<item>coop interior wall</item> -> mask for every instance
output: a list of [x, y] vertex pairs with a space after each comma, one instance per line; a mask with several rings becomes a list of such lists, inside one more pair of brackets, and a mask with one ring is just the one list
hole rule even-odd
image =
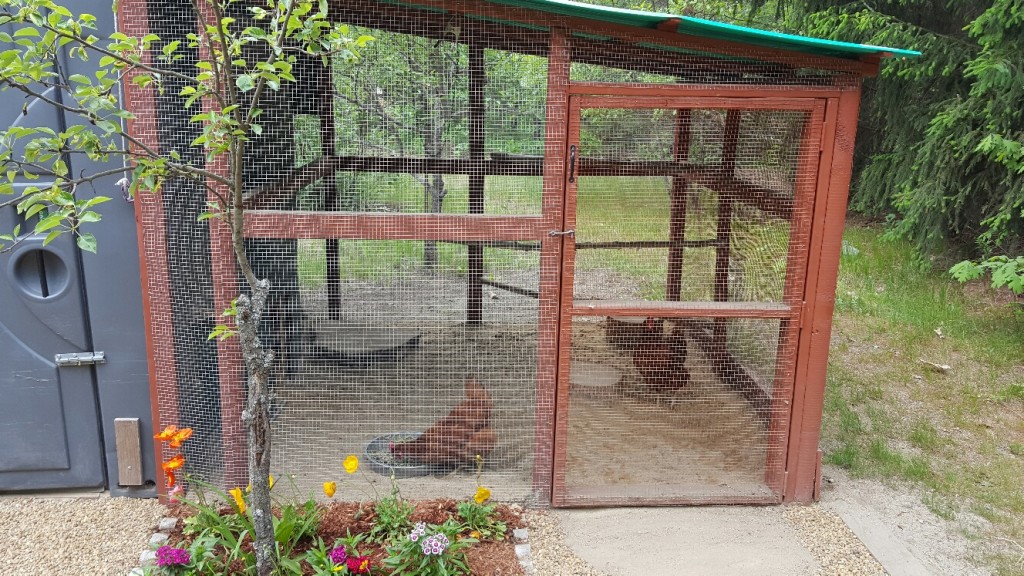
[[[565, 504], [613, 500], [778, 501], [796, 359], [795, 306], [802, 296], [821, 136], [822, 107], [714, 105], [552, 106], [552, 94], [567, 99], [569, 85], [734, 85], [831, 89], [849, 82], [849, 72], [816, 67], [813, 59], [779, 56], [772, 60], [617, 42], [561, 17], [546, 18], [546, 28], [568, 27], [565, 52], [551, 46], [551, 30], [507, 25], [523, 11], [489, 4], [479, 17], [414, 8], [360, 1], [333, 6], [333, 17], [372, 38], [356, 62], [299, 62], [299, 83], [276, 92], [264, 107], [264, 136], [254, 141], [246, 160], [249, 250], [255, 272], [274, 286], [261, 337], [277, 358], [272, 384], [273, 472], [297, 495], [316, 493], [323, 481], [342, 478], [341, 461], [348, 453], [363, 457], [363, 470], [339, 486], [340, 497], [362, 499], [388, 491], [388, 472], [398, 470], [404, 496], [466, 496], [475, 488], [477, 468], [468, 453], [439, 465], [396, 456], [390, 446], [429, 430], [465, 400], [467, 378], [480, 382], [492, 403], [486, 424], [496, 440], [483, 443], [483, 480], [500, 499], [546, 502], [553, 486]], [[151, 316], [153, 340], [165, 349], [156, 385], [160, 423], [192, 427], [197, 432], [186, 448], [191, 473], [223, 487], [244, 482], [244, 437], [238, 424], [245, 383], [234, 342], [206, 339], [241, 279], [215, 262], [226, 255], [211, 222], [197, 222], [209, 199], [198, 186], [172, 181], [140, 225], [165, 262], [166, 276], [149, 274], [150, 289], [169, 297], [168, 315]], [[165, 149], [176, 149], [203, 163], [192, 142], [195, 130], [170, 90], [154, 99], [160, 122], [143, 129]], [[177, 2], [149, 1], [149, 28], [170, 39], [192, 24]], [[574, 181], [563, 181], [568, 143], [576, 146]], [[646, 364], [661, 352], [666, 358], [653, 373]]]

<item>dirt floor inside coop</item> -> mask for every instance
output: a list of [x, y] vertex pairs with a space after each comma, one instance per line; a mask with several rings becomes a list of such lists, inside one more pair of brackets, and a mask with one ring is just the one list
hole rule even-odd
[[[486, 315], [483, 327], [466, 327], [456, 302], [441, 305], [428, 294], [413, 300], [398, 288], [368, 283], [344, 289], [350, 297], [366, 299], [358, 310], [374, 312], [354, 321], [351, 314], [335, 321], [327, 317], [323, 289], [311, 291], [304, 296], [318, 344], [344, 348], [355, 333], [388, 333], [397, 344], [419, 336], [417, 347], [397, 362], [361, 367], [345, 367], [329, 360], [306, 360], [299, 373], [275, 389], [280, 410], [273, 422], [275, 474], [294, 475], [294, 487], [301, 495], [318, 494], [323, 481], [343, 479], [336, 498], [359, 500], [387, 493], [391, 480], [365, 466], [353, 477], [342, 472], [341, 461], [349, 453], [365, 459], [364, 448], [376, 437], [393, 432], [422, 432], [463, 399], [465, 377], [476, 376], [494, 399], [491, 423], [497, 434], [497, 447], [487, 456], [482, 480], [500, 500], [521, 501], [534, 498], [534, 455], [537, 439], [537, 301], [510, 294]], [[687, 364], [691, 377], [688, 387], [668, 395], [647, 395], [627, 350], [608, 342], [604, 319], [576, 319], [573, 327], [572, 370], [615, 374], [615, 382], [597, 395], [577, 377], [571, 390], [567, 434], [566, 486], [571, 495], [614, 494], [641, 497], [745, 498], [767, 496], [764, 480], [768, 436], [765, 423], [741, 393], [723, 383], [697, 346], [691, 343]], [[475, 470], [469, 464], [446, 473], [400, 479], [402, 494], [411, 498], [470, 496], [476, 487]], [[443, 290], [462, 288], [453, 279], [435, 281], [453, 284]]]
[[593, 372], [599, 365], [616, 376], [612, 390], [598, 392], [578, 379], [570, 390], [566, 456], [566, 489], [571, 497], [583, 499], [590, 497], [727, 499], [768, 497], [770, 493], [764, 483], [768, 435], [764, 420], [741, 393], [723, 382], [699, 348], [691, 342], [686, 363], [691, 381], [680, 390], [662, 394], [650, 394], [633, 363], [629, 351], [608, 342], [605, 321], [577, 321], [573, 328], [572, 365]]

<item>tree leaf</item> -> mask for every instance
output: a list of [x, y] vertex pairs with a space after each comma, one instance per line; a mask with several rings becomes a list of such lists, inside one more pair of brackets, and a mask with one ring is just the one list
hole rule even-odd
[[93, 253], [96, 253], [97, 245], [97, 241], [92, 233], [80, 233], [77, 238], [77, 244], [80, 249]]

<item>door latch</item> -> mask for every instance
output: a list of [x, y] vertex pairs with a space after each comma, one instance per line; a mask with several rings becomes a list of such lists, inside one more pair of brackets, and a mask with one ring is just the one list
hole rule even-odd
[[87, 352], [70, 353], [54, 354], [55, 362], [58, 367], [81, 366], [92, 365], [106, 363], [105, 352], [101, 351]]
[[576, 145], [570, 145], [569, 170], [569, 174], [568, 183], [574, 183], [576, 179], [575, 175], [576, 167], [576, 159], [577, 149]]
[[565, 231], [555, 230], [548, 231], [548, 235], [552, 237], [565, 236], [574, 237], [575, 233], [574, 229], [563, 230]]

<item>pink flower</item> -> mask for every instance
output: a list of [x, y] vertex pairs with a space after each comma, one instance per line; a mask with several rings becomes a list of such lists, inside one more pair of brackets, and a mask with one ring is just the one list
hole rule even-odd
[[180, 498], [183, 496], [185, 491], [182, 485], [178, 484], [171, 489], [168, 493], [169, 502], [173, 504], [174, 503], [178, 503]]

